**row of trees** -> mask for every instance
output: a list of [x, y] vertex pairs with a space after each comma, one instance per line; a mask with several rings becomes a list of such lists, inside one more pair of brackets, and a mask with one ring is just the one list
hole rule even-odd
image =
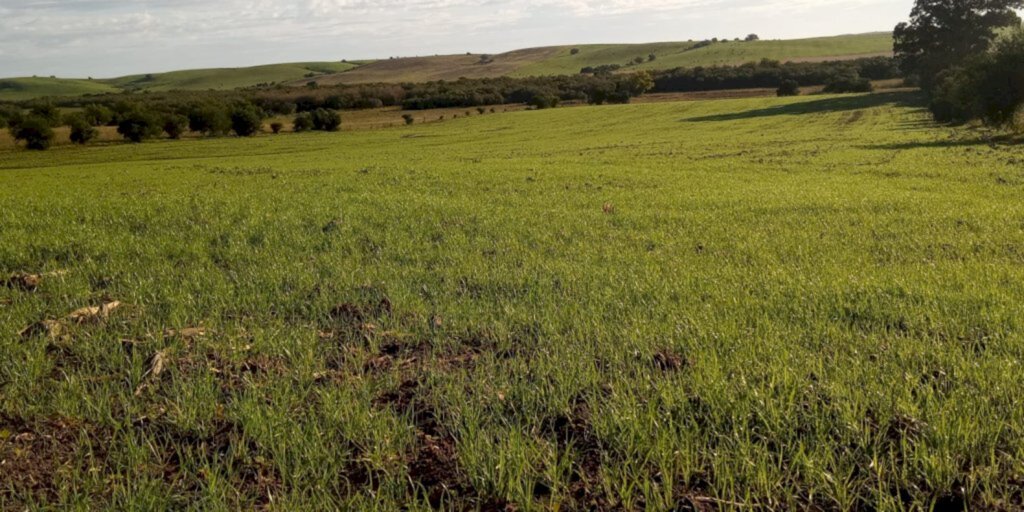
[[1024, 0], [917, 0], [909, 22], [896, 26], [894, 51], [901, 67], [910, 79], [918, 83], [930, 100], [930, 109], [937, 120], [943, 122], [965, 122], [978, 119], [995, 126], [1020, 125], [1024, 111], [1024, 31], [1017, 10], [1024, 8]]
[[[28, 149], [44, 150], [50, 147], [55, 138], [54, 127], [69, 126], [69, 140], [77, 144], [87, 144], [99, 135], [98, 126], [113, 126], [125, 140], [136, 143], [161, 136], [176, 139], [189, 132], [210, 136], [221, 136], [232, 134], [242, 137], [252, 136], [260, 132], [269, 113], [256, 104], [242, 99], [225, 105], [213, 102], [170, 104], [119, 101], [111, 105], [89, 104], [79, 111], [63, 115], [60, 108], [50, 103], [37, 103], [26, 113], [19, 107], [7, 106], [0, 108], [0, 127], [7, 127], [16, 140], [24, 142]], [[322, 130], [337, 131], [341, 125], [341, 115], [335, 110], [319, 108], [312, 111], [299, 114], [294, 121], [294, 131]], [[276, 134], [284, 127], [281, 123], [272, 123], [271, 128]]]
[[799, 86], [811, 86], [824, 85], [829, 92], [870, 92], [872, 80], [884, 80], [902, 77], [899, 67], [892, 58], [876, 57], [844, 61], [813, 63], [784, 63], [766, 59], [756, 63], [750, 63], [739, 66], [720, 66], [680, 68], [656, 74], [654, 78], [654, 92], [690, 92], [732, 89], [761, 88], [779, 88], [788, 82], [794, 82]]

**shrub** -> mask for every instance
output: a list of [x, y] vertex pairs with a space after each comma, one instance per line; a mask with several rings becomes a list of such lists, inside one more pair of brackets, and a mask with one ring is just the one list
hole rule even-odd
[[30, 111], [30, 115], [46, 122], [52, 127], [60, 126], [62, 118], [60, 109], [51, 103], [46, 102], [38, 104], [32, 107]]
[[83, 114], [86, 121], [93, 126], [104, 126], [110, 124], [114, 117], [113, 111], [103, 105], [91, 104], [84, 108]]
[[139, 143], [146, 139], [158, 136], [162, 129], [157, 119], [151, 112], [141, 109], [136, 109], [126, 114], [120, 121], [118, 125], [117, 131], [127, 140], [134, 143]]
[[0, 105], [0, 128], [7, 127], [15, 127], [19, 124], [23, 117], [21, 109], [11, 105]]
[[188, 114], [190, 131], [207, 135], [222, 135], [228, 132], [231, 127], [231, 121], [230, 117], [222, 107], [215, 105], [204, 105], [191, 108]]
[[314, 130], [329, 131], [339, 131], [342, 122], [340, 114], [337, 111], [328, 109], [316, 109], [312, 114], [312, 121]]
[[279, 134], [282, 130], [284, 126], [283, 123], [279, 122], [272, 122], [270, 125], [271, 131], [275, 134]]
[[550, 95], [541, 94], [533, 97], [527, 104], [537, 109], [544, 109], [557, 107], [560, 101], [558, 97]]
[[415, 120], [414, 116], [410, 114], [404, 114], [402, 117], [406, 124], [406, 125], [410, 125], [414, 124]]
[[99, 134], [98, 130], [89, 122], [83, 114], [75, 114], [70, 116], [65, 120], [70, 129], [70, 133], [69, 137], [70, 141], [76, 144], [85, 144], [96, 138]]
[[800, 90], [799, 83], [794, 80], [784, 80], [781, 84], [777, 91], [777, 96], [781, 97], [792, 96], [796, 96], [800, 94]]
[[759, 36], [756, 34], [749, 34], [745, 39], [746, 42], [751, 42], [760, 40]]
[[170, 139], [180, 139], [181, 135], [183, 135], [189, 125], [189, 120], [187, 117], [177, 114], [168, 114], [164, 119], [162, 129]]
[[234, 108], [231, 114], [231, 121], [232, 129], [238, 136], [245, 137], [253, 136], [262, 129], [263, 117], [260, 111], [251, 105], [245, 105]]
[[302, 132], [314, 129], [313, 117], [311, 113], [307, 112], [304, 112], [297, 115], [293, 122], [293, 130], [296, 132]]
[[573, 55], [577, 55], [580, 53], [580, 49], [578, 48], [574, 48], [570, 50], [570, 54]]
[[855, 73], [847, 73], [838, 75], [830, 79], [825, 85], [824, 92], [829, 93], [864, 93], [873, 91], [873, 86], [869, 80], [860, 76]]
[[482, 107], [477, 107], [477, 109], [476, 109], [480, 115], [484, 115], [486, 112], [486, 108]]
[[650, 62], [654, 62], [657, 58], [657, 56], [656, 55], [652, 53], [653, 54], [649, 54], [647, 59], [649, 63]]
[[16, 141], [25, 141], [27, 149], [36, 150], [45, 150], [49, 148], [55, 136], [51, 126], [49, 120], [31, 115], [22, 119], [12, 131], [12, 135]]

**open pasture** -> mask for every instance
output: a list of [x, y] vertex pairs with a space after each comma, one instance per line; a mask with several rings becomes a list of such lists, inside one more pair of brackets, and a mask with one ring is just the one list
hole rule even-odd
[[863, 96], [737, 99], [526, 111], [381, 130], [54, 148], [45, 153], [4, 150], [0, 157], [0, 508], [133, 509], [779, 510], [1018, 510], [1024, 506], [1024, 147], [980, 131], [934, 126], [913, 92], [893, 92]]

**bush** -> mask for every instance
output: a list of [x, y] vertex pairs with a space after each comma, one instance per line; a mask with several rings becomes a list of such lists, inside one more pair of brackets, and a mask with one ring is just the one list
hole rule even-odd
[[777, 96], [782, 97], [792, 96], [796, 96], [800, 94], [800, 88], [799, 83], [794, 80], [784, 80], [780, 86], [777, 91]]
[[759, 36], [756, 34], [749, 34], [745, 39], [746, 42], [751, 42], [760, 40]]
[[580, 49], [578, 48], [574, 48], [570, 50], [570, 54], [573, 55], [577, 55], [580, 53]]
[[328, 109], [318, 109], [311, 113], [312, 115], [312, 122], [314, 130], [329, 131], [338, 131], [342, 123], [341, 115], [337, 111]]
[[271, 131], [275, 134], [279, 134], [282, 130], [284, 126], [283, 123], [279, 122], [272, 122], [270, 125]]
[[858, 73], [839, 74], [831, 79], [825, 84], [824, 92], [829, 93], [865, 93], [873, 91], [873, 86], [869, 79], [861, 77]]
[[1020, 115], [1024, 115], [1024, 30], [1018, 30], [1010, 36], [998, 42], [993, 53], [976, 66], [973, 74], [976, 78], [975, 92], [979, 115], [986, 123], [998, 126], [1014, 125], [1021, 121]]
[[75, 114], [70, 116], [65, 120], [70, 129], [70, 133], [69, 137], [70, 141], [76, 144], [85, 144], [96, 138], [99, 134], [98, 130], [89, 122], [83, 114]]
[[164, 119], [162, 127], [163, 132], [171, 139], [179, 139], [189, 127], [189, 120], [187, 117], [177, 114], [168, 114]]
[[222, 135], [227, 133], [231, 128], [231, 119], [227, 112], [221, 107], [216, 105], [205, 105], [192, 108], [188, 113], [189, 125], [190, 131], [207, 135]]
[[0, 128], [7, 127], [15, 127], [19, 124], [23, 117], [21, 109], [11, 105], [0, 105]]
[[243, 105], [235, 108], [231, 114], [231, 121], [232, 129], [238, 136], [245, 137], [253, 136], [262, 129], [263, 119], [262, 113], [254, 107], [250, 105]]
[[31, 108], [30, 115], [46, 122], [52, 127], [56, 127], [61, 125], [62, 118], [60, 109], [51, 103], [45, 103], [38, 104]]
[[410, 125], [414, 124], [415, 120], [414, 116], [410, 114], [404, 114], [402, 117], [405, 122], [406, 125]]
[[36, 150], [45, 150], [49, 148], [55, 136], [51, 126], [49, 120], [31, 115], [22, 119], [12, 131], [12, 135], [16, 141], [25, 141], [27, 149]]
[[156, 117], [151, 112], [141, 109], [136, 109], [126, 114], [120, 121], [118, 125], [117, 131], [127, 140], [134, 143], [139, 143], [146, 139], [158, 136], [162, 130], [162, 128]]
[[114, 112], [105, 106], [94, 104], [90, 104], [85, 107], [83, 113], [85, 119], [91, 126], [104, 126], [110, 124], [114, 117]]
[[557, 107], [560, 101], [557, 96], [547, 95], [542, 94], [533, 97], [527, 104], [537, 109], [545, 109]]
[[303, 112], [296, 116], [293, 122], [293, 130], [296, 132], [302, 132], [314, 129], [313, 117], [311, 113], [307, 112]]

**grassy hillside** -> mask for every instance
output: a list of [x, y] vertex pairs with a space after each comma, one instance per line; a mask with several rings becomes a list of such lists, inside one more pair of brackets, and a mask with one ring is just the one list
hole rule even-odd
[[279, 64], [240, 68], [223, 68], [188, 70], [146, 75], [135, 75], [105, 81], [119, 88], [159, 91], [184, 90], [230, 89], [253, 86], [262, 83], [279, 83], [305, 79], [307, 74], [330, 74], [343, 72], [357, 67], [356, 63], [324, 62], [298, 63]]
[[970, 130], [934, 126], [912, 94], [647, 104], [521, 112], [370, 132], [230, 138], [3, 153], [0, 157], [0, 273], [44, 273], [38, 284], [17, 276], [0, 293], [0, 509], [550, 510], [963, 510], [1020, 510], [1024, 458], [1024, 231], [1024, 146], [1002, 146]]
[[72, 79], [48, 78], [33, 77], [31, 78], [12, 78], [0, 79], [0, 101], [20, 101], [45, 96], [76, 96], [88, 94], [119, 92], [119, 89], [101, 81]]
[[[317, 79], [322, 84], [389, 82], [413, 82], [433, 80], [455, 80], [461, 77], [474, 78], [488, 77], [575, 74], [585, 67], [612, 64], [624, 65], [638, 56], [646, 59], [644, 63], [631, 66], [626, 70], [656, 69], [719, 64], [738, 64], [767, 58], [784, 61], [797, 60], [837, 60], [859, 57], [891, 54], [893, 40], [888, 32], [820, 38], [747, 42], [722, 42], [694, 49], [695, 42], [678, 42], [638, 44], [587, 45], [525, 49], [487, 57], [478, 54], [407, 58], [379, 61], [344, 73]], [[657, 60], [646, 61], [652, 53]], [[573, 56], [573, 49], [580, 50]]]

